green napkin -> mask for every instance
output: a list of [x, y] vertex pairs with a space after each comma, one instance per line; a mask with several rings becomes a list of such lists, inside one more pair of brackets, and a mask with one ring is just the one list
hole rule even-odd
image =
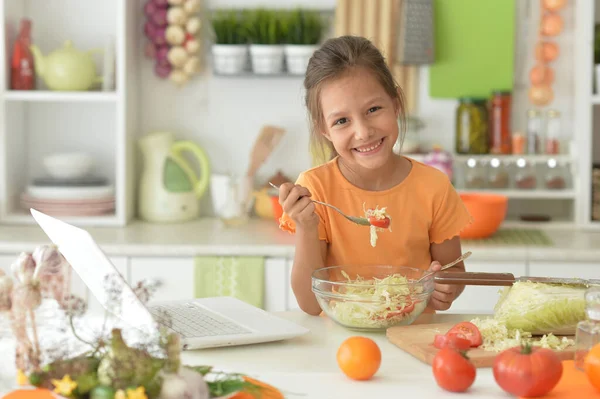
[[231, 296], [236, 298], [263, 309], [264, 301], [264, 267], [265, 259], [262, 257], [228, 257], [200, 256], [195, 258], [195, 298], [223, 296]]

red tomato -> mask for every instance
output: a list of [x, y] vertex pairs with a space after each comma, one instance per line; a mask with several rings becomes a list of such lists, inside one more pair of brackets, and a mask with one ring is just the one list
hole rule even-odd
[[467, 350], [471, 347], [471, 342], [467, 338], [460, 334], [447, 334], [443, 335], [438, 333], [435, 337], [433, 345], [437, 348], [440, 349], [447, 347], [458, 350]]
[[477, 327], [473, 323], [469, 322], [460, 322], [451, 328], [448, 332], [448, 334], [454, 333], [462, 335], [471, 341], [471, 347], [477, 347], [481, 345], [483, 341], [481, 333]]
[[370, 224], [376, 227], [381, 228], [388, 228], [390, 224], [390, 219], [386, 217], [387, 218], [382, 219], [378, 219], [374, 217], [369, 217], [368, 219]]
[[440, 387], [451, 392], [465, 392], [473, 383], [476, 376], [476, 370], [474, 366], [465, 354], [461, 353], [454, 349], [447, 347], [440, 350], [434, 358], [432, 367], [435, 380]]
[[551, 391], [557, 384], [561, 378], [563, 371], [563, 367], [562, 363], [556, 354], [552, 350], [526, 345], [522, 347], [516, 347], [505, 350], [496, 356], [493, 366], [493, 374], [496, 381], [503, 390], [513, 395], [521, 397], [535, 397], [544, 395]]

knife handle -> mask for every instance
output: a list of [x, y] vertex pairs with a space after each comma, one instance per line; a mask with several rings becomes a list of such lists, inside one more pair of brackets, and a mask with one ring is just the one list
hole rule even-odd
[[434, 282], [438, 284], [461, 285], [490, 286], [512, 286], [516, 280], [512, 273], [497, 273], [475, 272], [457, 272], [439, 271], [434, 276]]

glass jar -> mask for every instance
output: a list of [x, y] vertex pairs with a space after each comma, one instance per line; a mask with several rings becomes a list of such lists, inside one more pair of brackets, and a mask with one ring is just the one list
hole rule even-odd
[[600, 342], [600, 287], [589, 287], [586, 291], [585, 295], [587, 319], [579, 322], [577, 326], [575, 340], [575, 356], [574, 361], [577, 368], [583, 371], [585, 357], [592, 348]]
[[540, 144], [541, 140], [542, 132], [542, 126], [541, 113], [539, 110], [531, 109], [527, 111], [527, 154], [541, 154]]
[[534, 165], [526, 160], [521, 158], [516, 161], [517, 167], [517, 171], [515, 175], [515, 185], [517, 189], [535, 189], [537, 186], [537, 181], [535, 169]]
[[[403, 122], [399, 117], [398, 121], [399, 135], [397, 140], [393, 147], [393, 152], [399, 155], [402, 153], [407, 154], [412, 154], [417, 153], [421, 150], [420, 145], [419, 132], [426, 126], [422, 119], [412, 116], [408, 116], [406, 119], [406, 126], [403, 126]], [[406, 127], [404, 136], [402, 133], [404, 131], [404, 127]]]
[[493, 158], [490, 162], [488, 173], [488, 187], [495, 189], [505, 189], [509, 187], [509, 174], [503, 162], [497, 158]]
[[461, 98], [456, 111], [456, 153], [461, 154], [485, 154], [489, 153], [488, 113], [486, 106], [486, 100], [479, 98]]
[[490, 153], [495, 154], [511, 154], [512, 150], [511, 127], [511, 92], [495, 91], [491, 101], [490, 124]]
[[545, 149], [545, 153], [552, 155], [559, 154], [560, 150], [560, 138], [561, 134], [560, 117], [560, 113], [556, 110], [549, 110], [546, 114], [546, 126]]
[[560, 164], [554, 159], [549, 159], [547, 162], [547, 171], [545, 177], [545, 185], [547, 189], [554, 190], [558, 190], [566, 188], [566, 173], [565, 166]]
[[465, 175], [465, 188], [470, 189], [480, 189], [485, 188], [486, 181], [485, 164], [476, 160], [472, 158], [468, 159], [466, 165], [467, 167]]

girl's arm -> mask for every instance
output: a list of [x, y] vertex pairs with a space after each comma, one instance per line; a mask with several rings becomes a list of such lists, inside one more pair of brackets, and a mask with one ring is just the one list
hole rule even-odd
[[312, 315], [319, 315], [322, 311], [311, 288], [311, 276], [314, 270], [324, 267], [327, 248], [327, 244], [325, 240], [320, 240], [318, 236], [318, 230], [316, 227], [306, 229], [299, 227], [296, 230], [296, 242], [295, 253], [291, 277], [291, 285], [299, 306], [305, 312]]
[[[462, 251], [460, 237], [458, 236], [438, 244], [432, 242], [430, 249], [432, 260], [439, 262], [442, 266], [453, 261], [462, 255]], [[460, 285], [456, 285], [436, 284], [434, 292], [431, 299], [431, 303], [436, 310], [445, 310], [449, 309], [452, 303], [464, 290], [464, 286]], [[460, 262], [448, 270], [465, 271], [465, 267], [464, 262]]]

